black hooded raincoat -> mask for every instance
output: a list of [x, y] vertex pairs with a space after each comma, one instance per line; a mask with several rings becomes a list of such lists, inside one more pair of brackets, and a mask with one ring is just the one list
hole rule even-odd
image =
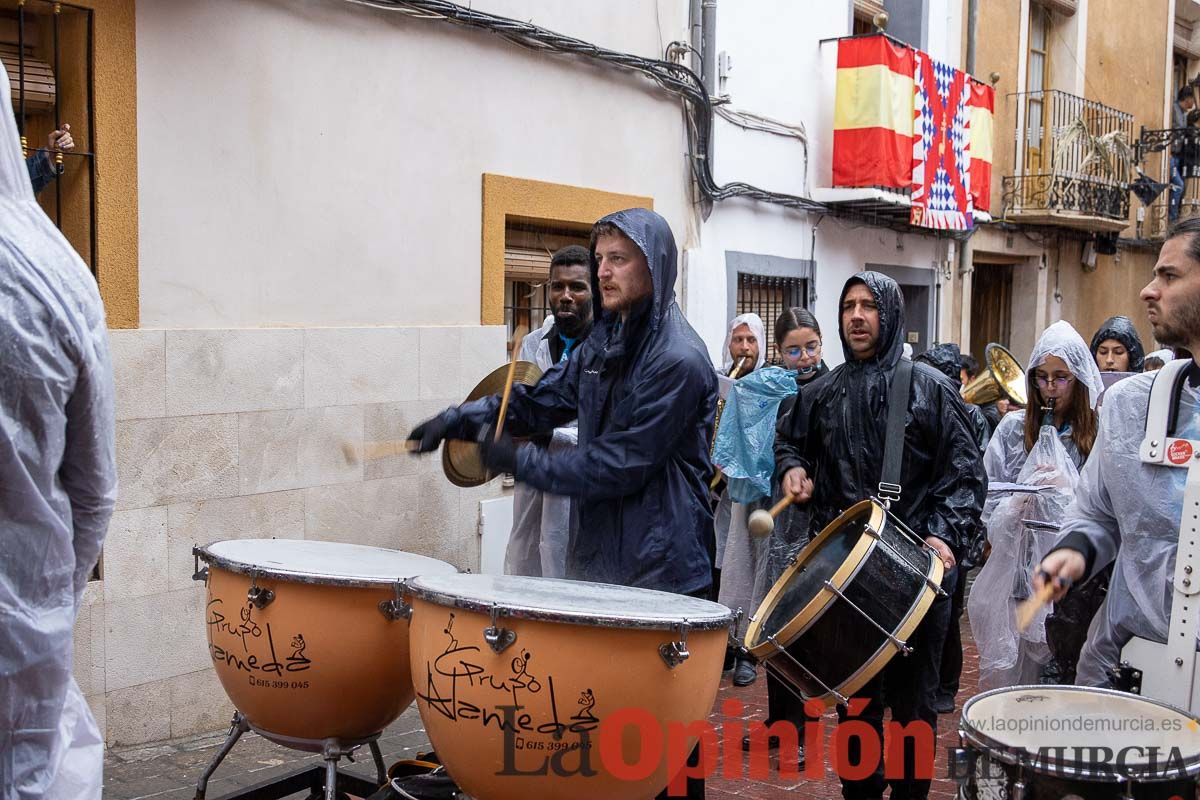
[[[519, 448], [515, 478], [545, 491], [580, 499], [580, 523], [568, 550], [567, 577], [696, 595], [709, 587], [715, 540], [707, 487], [713, 471], [708, 456], [718, 386], [705, 345], [684, 317], [674, 298], [678, 254], [671, 231], [661, 216], [643, 209], [629, 209], [604, 218], [626, 234], [645, 254], [653, 282], [653, 297], [633, 310], [623, 325], [618, 315], [603, 311], [594, 251], [591, 265], [595, 327], [568, 362], [550, 368], [535, 387], [514, 386], [506, 418], [506, 429], [516, 435], [546, 431], [578, 417], [579, 447], [555, 453], [529, 446]], [[465, 421], [477, 427], [494, 419], [500, 402], [494, 397], [459, 407]]]
[[1143, 345], [1139, 335], [1132, 321], [1127, 316], [1113, 316], [1106, 320], [1096, 332], [1091, 341], [1090, 350], [1094, 359], [1100, 344], [1107, 340], [1112, 339], [1121, 343], [1129, 353], [1129, 372], [1138, 373], [1143, 372], [1145, 354]]
[[[781, 421], [781, 435], [775, 440], [778, 476], [795, 467], [804, 467], [815, 483], [811, 507], [814, 532], [819, 531], [849, 506], [877, 493], [882, 470], [889, 388], [902, 354], [903, 300], [898, 284], [886, 276], [870, 271], [857, 274], [844, 285], [838, 307], [853, 283], [864, 283], [875, 297], [880, 317], [880, 338], [875, 357], [856, 361], [838, 325], [846, 362], [803, 387], [789, 419]], [[986, 492], [986, 479], [976, 434], [964, 403], [953, 386], [940, 372], [925, 364], [914, 364], [901, 473], [902, 494], [891, 510], [920, 536], [936, 536], [961, 555], [978, 526]]]

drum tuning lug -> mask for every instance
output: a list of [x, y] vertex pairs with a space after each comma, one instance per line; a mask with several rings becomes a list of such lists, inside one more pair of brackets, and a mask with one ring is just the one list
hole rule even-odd
[[253, 575], [250, 587], [247, 592], [247, 601], [254, 605], [257, 609], [262, 610], [275, 599], [275, 594], [272, 590], [262, 587], [257, 587], [257, 575]]
[[199, 548], [196, 546], [193, 547], [194, 569], [192, 580], [197, 581], [202, 581], [207, 582], [208, 574], [209, 574], [207, 566], [201, 568], [199, 564]]
[[379, 611], [390, 621], [397, 621], [401, 619], [411, 621], [412, 613], [412, 607], [403, 600], [403, 592], [407, 589], [406, 581], [397, 581], [394, 586], [395, 595], [393, 599], [386, 600], [379, 602]]
[[972, 752], [966, 748], [961, 747], [950, 748], [947, 766], [950, 778], [956, 781], [961, 788], [970, 781], [974, 768], [974, 760]]
[[496, 654], [500, 654], [514, 643], [517, 638], [516, 632], [510, 629], [498, 627], [497, 622], [499, 614], [498, 606], [493, 603], [490, 614], [491, 625], [483, 631], [484, 638], [489, 646]]
[[685, 619], [679, 626], [679, 641], [660, 645], [659, 651], [662, 658], [670, 669], [674, 669], [688, 659], [690, 655], [687, 646], [687, 635], [689, 624]]
[[745, 615], [744, 608], [738, 607], [734, 613], [730, 622], [729, 631], [729, 642], [732, 647], [738, 647], [741, 643], [737, 636], [737, 632], [740, 622]]

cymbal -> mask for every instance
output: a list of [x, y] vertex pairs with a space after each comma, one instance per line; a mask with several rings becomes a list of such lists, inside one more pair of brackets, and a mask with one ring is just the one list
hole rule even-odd
[[[496, 476], [488, 472], [481, 459], [478, 442], [458, 440], [447, 440], [442, 449], [442, 466], [447, 479], [457, 486], [467, 488], [481, 485]], [[464, 403], [500, 393], [503, 389], [510, 365], [506, 364], [495, 369], [481, 380], [468, 395]], [[542, 370], [533, 362], [518, 361], [515, 368], [514, 384], [535, 385], [542, 376]]]

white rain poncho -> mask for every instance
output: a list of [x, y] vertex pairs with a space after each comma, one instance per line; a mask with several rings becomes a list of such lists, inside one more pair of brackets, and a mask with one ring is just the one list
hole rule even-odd
[[[513, 503], [513, 523], [505, 558], [505, 573], [511, 575], [558, 578], [566, 578], [566, 561], [572, 521], [571, 498], [547, 493], [523, 483], [517, 483], [514, 488]], [[533, 362], [544, 372], [552, 366], [552, 356], [547, 337], [555, 323], [554, 315], [548, 315], [540, 328], [525, 336], [520, 347], [520, 359]], [[554, 429], [549, 447], [550, 453], [576, 447], [578, 435], [576, 424]]]
[[[761, 318], [755, 313], [744, 313], [731, 320], [728, 327], [722, 350], [723, 365], [722, 370], [726, 375], [731, 371], [734, 361], [730, 351], [733, 331], [744, 324], [748, 326], [758, 342], [758, 354], [754, 369], [761, 368], [765, 362], [767, 347], [764, 324]], [[746, 374], [746, 368], [742, 368], [742, 374]]]
[[[1144, 436], [1150, 388], [1157, 372], [1125, 379], [1109, 389], [1101, 414], [1097, 442], [1081, 476], [1074, 503], [1068, 510], [1063, 536], [1076, 532], [1085, 535], [1096, 550], [1092, 575], [1116, 560], [1106, 601], [1094, 621], [1078, 664], [1077, 681], [1080, 685], [1106, 686], [1106, 670], [1118, 665], [1121, 649], [1134, 636], [1165, 643], [1168, 631], [1176, 553], [1187, 469], [1141, 463], [1138, 452]], [[1181, 394], [1176, 437], [1200, 439], [1200, 391], [1186, 384]]]
[[86, 581], [96, 562], [115, 502], [114, 397], [104, 313], [95, 282], [78, 256], [35, 203], [14, 120], [7, 72], [0, 66], [0, 604], [0, 800], [89, 800], [100, 797], [104, 741], [72, 675], [73, 626]]
[[[1042, 426], [1039, 438], [1030, 452], [1024, 450], [1025, 409], [1006, 414], [998, 426], [983, 457], [989, 483], [1005, 482], [1046, 487], [1038, 494], [989, 494], [982, 517], [993, 552], [975, 580], [968, 602], [968, 616], [980, 653], [980, 690], [1037, 682], [1041, 666], [1051, 658], [1045, 632], [1046, 610], [1041, 611], [1022, 635], [1015, 630], [1015, 606], [1030, 593], [1032, 571], [1057, 540], [1057, 534], [1025, 525], [1023, 519], [1062, 525], [1065, 509], [1073, 498], [1083, 457], [1073, 441], [1069, 427], [1056, 432], [1052, 426]], [[1062, 359], [1076, 380], [1075, 391], [1087, 389], [1090, 406], [1095, 408], [1102, 384], [1099, 371], [1085, 342], [1068, 323], [1060, 321], [1049, 327], [1039, 339], [1029, 359], [1028, 373], [1043, 365], [1050, 355]]]

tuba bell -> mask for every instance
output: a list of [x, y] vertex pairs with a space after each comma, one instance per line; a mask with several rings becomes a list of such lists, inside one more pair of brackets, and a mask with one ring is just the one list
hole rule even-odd
[[960, 391], [965, 402], [977, 405], [986, 405], [1004, 397], [1021, 406], [1026, 405], [1025, 374], [1022, 366], [1010, 352], [999, 344], [992, 343], [987, 346], [985, 353], [986, 367]]

